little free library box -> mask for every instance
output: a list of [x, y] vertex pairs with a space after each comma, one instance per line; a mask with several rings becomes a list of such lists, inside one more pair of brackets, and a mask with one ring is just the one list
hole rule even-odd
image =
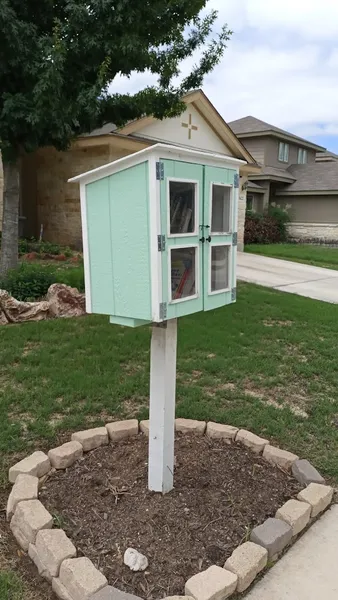
[[188, 314], [215, 309], [234, 302], [236, 297], [237, 212], [238, 208], [239, 167], [244, 161], [218, 154], [164, 144], [155, 145], [71, 179], [80, 182], [80, 189], [87, 312], [109, 315], [111, 323], [131, 327], [152, 323], [150, 379], [149, 467], [149, 490], [165, 493], [173, 489], [177, 327], [177, 318]]

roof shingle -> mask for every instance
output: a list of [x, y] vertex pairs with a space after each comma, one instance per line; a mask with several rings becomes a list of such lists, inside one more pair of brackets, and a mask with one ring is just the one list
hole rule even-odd
[[295, 191], [330, 191], [337, 190], [338, 194], [338, 162], [319, 162], [305, 165], [292, 165], [287, 169], [297, 180], [284, 190], [290, 192]]

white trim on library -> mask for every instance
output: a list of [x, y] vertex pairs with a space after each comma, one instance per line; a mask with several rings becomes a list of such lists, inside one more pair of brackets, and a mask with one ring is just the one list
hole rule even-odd
[[88, 231], [87, 215], [86, 198], [86, 194], [85, 185], [82, 181], [80, 184], [80, 204], [81, 208], [82, 230], [83, 251], [84, 267], [85, 288], [86, 294], [85, 292], [86, 312], [88, 313], [92, 313], [91, 284], [90, 265], [89, 254]]

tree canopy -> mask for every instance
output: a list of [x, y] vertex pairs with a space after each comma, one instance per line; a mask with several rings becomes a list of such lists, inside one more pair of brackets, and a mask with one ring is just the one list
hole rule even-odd
[[[4, 162], [14, 159], [23, 151], [30, 152], [41, 146], [51, 145], [60, 150], [64, 150], [75, 137], [111, 121], [118, 125], [147, 113], [160, 118], [177, 114], [183, 109], [180, 100], [183, 93], [201, 85], [204, 77], [220, 60], [230, 33], [226, 26], [212, 38], [212, 30], [217, 14], [213, 11], [200, 15], [208, 0], [0, 0], [0, 145]], [[148, 72], [158, 75], [158, 84], [133, 95], [111, 92], [116, 74], [129, 76], [134, 72]], [[198, 48], [202, 51], [197, 63], [179, 85], [175, 83], [182, 61], [192, 56]]]

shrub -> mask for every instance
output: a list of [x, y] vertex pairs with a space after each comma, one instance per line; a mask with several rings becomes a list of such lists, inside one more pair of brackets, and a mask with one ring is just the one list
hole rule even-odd
[[21, 264], [18, 268], [8, 271], [5, 277], [0, 279], [0, 289], [5, 289], [14, 297], [18, 300], [23, 301], [33, 301], [45, 296], [50, 285], [55, 282], [55, 275], [52, 270], [46, 267], [42, 268], [37, 265], [31, 265]]
[[76, 288], [81, 292], [85, 292], [84, 275], [84, 268], [82, 264], [77, 267], [72, 267], [61, 269], [57, 269], [55, 273], [55, 277], [54, 282], [63, 283], [71, 287]]
[[290, 220], [288, 214], [279, 207], [271, 205], [269, 208], [268, 212], [262, 215], [251, 211], [247, 211], [245, 225], [245, 244], [264, 244], [279, 243], [287, 241], [287, 224]]

